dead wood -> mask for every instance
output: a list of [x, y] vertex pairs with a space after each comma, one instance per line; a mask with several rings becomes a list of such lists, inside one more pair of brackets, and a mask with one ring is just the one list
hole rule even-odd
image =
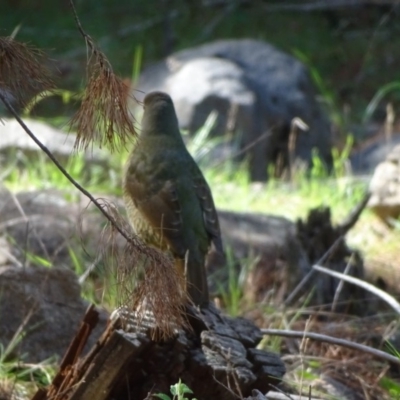
[[212, 304], [200, 311], [192, 307], [187, 307], [187, 316], [191, 329], [186, 330], [176, 329], [174, 337], [163, 341], [154, 340], [157, 336], [157, 328], [153, 317], [149, 312], [139, 320], [135, 315], [122, 308], [113, 313], [107, 328], [97, 343], [85, 357], [81, 358], [80, 353], [93, 326], [95, 318], [93, 309], [89, 309], [79, 330], [61, 364], [60, 370], [49, 387], [38, 391], [32, 400], [108, 400], [139, 399], [152, 398], [155, 393], [169, 393], [170, 386], [181, 380], [192, 389], [196, 398], [200, 400], [217, 398], [229, 400], [249, 396], [253, 398], [256, 389], [263, 393], [269, 392], [271, 385], [277, 385], [286, 371], [279, 355], [255, 348], [262, 338], [261, 330], [244, 318], [232, 318], [222, 315]]
[[[324, 263], [324, 266], [334, 271], [347, 273], [360, 279], [364, 279], [364, 270], [363, 261], [360, 253], [348, 247], [345, 240], [345, 235], [355, 224], [358, 220], [368, 201], [370, 194], [366, 193], [364, 197], [341, 225], [333, 226], [331, 219], [331, 212], [329, 208], [322, 207], [311, 210], [306, 220], [297, 220], [297, 235], [307, 255], [311, 265]], [[310, 290], [314, 287], [315, 293], [311, 300], [315, 304], [331, 306], [334, 302], [335, 311], [365, 315], [371, 311], [366, 305], [367, 294], [362, 289], [346, 284], [341, 284], [339, 279], [320, 274], [315, 274], [312, 269], [301, 283], [303, 293]], [[290, 301], [294, 300], [294, 296], [290, 296]], [[300, 292], [297, 287], [294, 292]]]

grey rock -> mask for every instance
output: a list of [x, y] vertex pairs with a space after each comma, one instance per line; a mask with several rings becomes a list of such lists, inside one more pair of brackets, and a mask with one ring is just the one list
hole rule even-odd
[[400, 216], [400, 145], [396, 145], [388, 155], [385, 160], [376, 167], [374, 174], [371, 180], [369, 189], [371, 193], [371, 197], [368, 206], [383, 220], [389, 222], [390, 218], [395, 219]]
[[[232, 252], [234, 257], [242, 264], [242, 281], [245, 295], [250, 301], [262, 301], [273, 290], [277, 290], [274, 297], [283, 300], [291, 290], [311, 268], [309, 261], [296, 235], [296, 227], [294, 223], [282, 217], [268, 215], [219, 211], [218, 213], [224, 245], [228, 252]], [[228, 273], [226, 269], [211, 271], [210, 283], [213, 291], [217, 281], [228, 279], [222, 275]], [[243, 266], [244, 265], [251, 266], [246, 270]], [[250, 265], [250, 261], [254, 262]]]
[[320, 392], [324, 394], [329, 396], [329, 398], [335, 398], [343, 400], [361, 400], [365, 397], [360, 394], [349, 385], [348, 386], [344, 383], [340, 382], [336, 379], [333, 378], [328, 375], [323, 373], [320, 377], [312, 381], [310, 385], [315, 391]]
[[395, 146], [400, 145], [400, 135], [396, 134], [388, 140], [383, 136], [381, 136], [375, 140], [370, 142], [359, 150], [354, 152], [350, 157], [351, 168], [353, 173], [358, 174], [372, 174], [375, 169], [379, 163], [383, 162], [393, 149]]
[[[88, 305], [80, 296], [80, 287], [74, 273], [66, 269], [37, 267], [25, 268], [18, 268], [11, 266], [0, 266], [0, 291], [1, 295], [0, 310], [0, 342], [5, 347], [9, 346], [14, 336], [18, 332], [24, 335], [21, 342], [15, 347], [12, 353], [15, 357], [21, 358], [26, 362], [40, 362], [52, 356], [62, 357], [79, 327]], [[107, 317], [106, 313], [102, 311], [100, 321], [90, 339], [89, 346], [93, 345], [105, 327]]]
[[[245, 115], [241, 115], [249, 112], [254, 108], [256, 100], [254, 93], [247, 87], [245, 75], [242, 69], [230, 61], [216, 58], [197, 58], [187, 62], [174, 74], [167, 78], [166, 83], [167, 90], [174, 100], [177, 113], [181, 117], [180, 122], [181, 126], [193, 133], [203, 126], [211, 111], [218, 111], [218, 117], [212, 132], [221, 133], [229, 126], [233, 127], [236, 123], [243, 123]], [[229, 115], [233, 104], [236, 109], [232, 111], [237, 115], [230, 117], [235, 121], [229, 121]], [[190, 86], [190, 97], [188, 97], [188, 82], [193, 82]], [[242, 132], [246, 125], [241, 127]]]
[[198, 127], [203, 125], [208, 115], [215, 109], [220, 113], [214, 132], [220, 134], [230, 130], [240, 137], [241, 147], [250, 159], [250, 174], [252, 180], [267, 180], [267, 165], [276, 161], [280, 152], [285, 166], [289, 163], [288, 142], [293, 118], [299, 118], [308, 124], [309, 130], [298, 133], [294, 154], [298, 158], [310, 165], [312, 157], [312, 149], [316, 148], [327, 165], [331, 165], [331, 137], [329, 121], [316, 99], [316, 93], [306, 68], [300, 61], [264, 42], [248, 39], [241, 40], [223, 40], [175, 53], [166, 59], [145, 69], [141, 75], [134, 94], [140, 101], [144, 94], [154, 90], [162, 90], [168, 92], [176, 104], [180, 127], [193, 133]]
[[59, 266], [66, 266], [71, 264], [69, 250], [77, 252], [81, 247], [78, 242], [79, 211], [77, 204], [69, 203], [61, 192], [54, 190], [24, 192], [14, 195], [4, 188], [0, 189], [0, 229], [12, 242], [12, 254], [14, 258], [14, 264], [27, 266], [37, 264], [30, 255], [37, 256], [52, 264]]

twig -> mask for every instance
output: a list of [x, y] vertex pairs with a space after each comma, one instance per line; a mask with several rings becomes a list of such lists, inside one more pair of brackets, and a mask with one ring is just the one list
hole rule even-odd
[[127, 241], [131, 241], [130, 240], [129, 236], [119, 227], [111, 216], [110, 216], [90, 193], [76, 181], [74, 179], [59, 162], [54, 156], [50, 150], [41, 142], [37, 138], [30, 130], [11, 105], [2, 93], [0, 91], [0, 99], [4, 103], [6, 107], [12, 114], [17, 121], [28, 135], [38, 146], [50, 159], [67, 179], [81, 192], [92, 201], [95, 205], [113, 226]]
[[261, 329], [262, 333], [266, 335], [286, 337], [295, 338], [301, 339], [306, 338], [313, 340], [324, 342], [345, 347], [352, 349], [361, 351], [372, 355], [376, 357], [395, 364], [400, 365], [400, 359], [397, 357], [380, 350], [364, 345], [346, 340], [322, 334], [310, 332], [298, 331], [287, 330], [273, 329]]
[[[69, 0], [70, 7], [71, 7], [75, 22], [80, 33], [83, 37], [84, 38], [86, 43], [94, 53], [97, 53], [97, 49], [92, 38], [85, 32], [82, 26], [78, 17], [76, 9], [74, 4], [72, 0]], [[104, 57], [101, 57], [102, 61], [104, 61]]]
[[324, 267], [319, 265], [313, 265], [312, 268], [317, 271], [322, 272], [326, 274], [345, 281], [351, 283], [360, 287], [374, 294], [382, 299], [396, 311], [396, 313], [400, 315], [400, 305], [395, 298], [384, 291], [371, 284], [360, 279], [337, 272]]
[[[332, 312], [334, 312], [336, 308], [337, 304], [339, 300], [340, 294], [342, 291], [344, 284], [344, 280], [340, 280], [340, 281], [335, 291], [334, 297], [332, 302], [331, 311]], [[354, 253], [352, 253], [347, 264], [345, 269], [343, 272], [344, 275], [348, 276], [349, 273], [352, 266], [352, 262], [354, 257]]]
[[[60, 171], [71, 183], [74, 186], [82, 193], [93, 202], [93, 203], [103, 215], [111, 224], [115, 230], [123, 236], [127, 241], [127, 242], [140, 249], [141, 252], [146, 255], [150, 255], [150, 251], [147, 251], [146, 246], [142, 244], [138, 238], [130, 236], [123, 230], [115, 220], [102, 206], [93, 195], [77, 182], [59, 162], [52, 153], [31, 131], [17, 113], [2, 92], [0, 90], [0, 99], [4, 104], [8, 110], [14, 117], [24, 130], [37, 145], [44, 152]], [[165, 264], [165, 260], [161, 260], [161, 253], [156, 252], [151, 248], [151, 257], [156, 261]]]
[[[287, 298], [284, 302], [284, 306], [288, 306], [295, 299], [299, 293], [303, 288], [309, 281], [313, 276], [315, 274], [315, 270], [311, 269], [304, 277], [294, 289]], [[317, 264], [321, 264], [326, 261], [326, 260], [334, 251], [338, 245], [343, 239], [344, 237], [341, 235], [340, 237], [335, 240], [335, 241], [325, 254], [318, 260]]]
[[[23, 249], [24, 255], [25, 258], [28, 251], [29, 236], [30, 232], [29, 227], [31, 220], [31, 218], [27, 216], [21, 204], [16, 195], [10, 192], [10, 195], [14, 203], [14, 204], [21, 215], [23, 219], [23, 221], [26, 225], [26, 234], [25, 241], [26, 239], [25, 248]], [[38, 233], [38, 232], [35, 226], [33, 224], [32, 229], [33, 233], [47, 259], [50, 260], [50, 256], [45, 245], [44, 244], [42, 239]]]
[[362, 199], [359, 204], [355, 206], [355, 208], [351, 211], [349, 216], [337, 227], [338, 230], [343, 236], [346, 235], [349, 230], [355, 225], [359, 218], [362, 212], [365, 208], [366, 207], [371, 196], [371, 193], [367, 191], [364, 195]]
[[235, 2], [228, 2], [225, 7], [225, 9], [217, 13], [213, 20], [207, 25], [198, 37], [197, 40], [198, 43], [201, 43], [208, 39], [212, 34], [216, 27], [223, 21], [225, 21], [229, 14], [230, 14], [235, 11], [236, 8], [238, 7], [239, 3], [234, 1]]
[[275, 126], [269, 129], [261, 135], [241, 149], [231, 155], [228, 155], [221, 160], [213, 164], [211, 164], [211, 168], [217, 168], [225, 163], [228, 159], [233, 159], [244, 153], [253, 147], [258, 143], [262, 141], [267, 139], [268, 137], [272, 135], [272, 132]]

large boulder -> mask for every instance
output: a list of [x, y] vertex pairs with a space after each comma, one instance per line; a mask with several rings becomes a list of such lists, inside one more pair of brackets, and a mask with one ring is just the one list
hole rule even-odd
[[249, 158], [251, 180], [267, 180], [267, 166], [281, 158], [285, 167], [289, 162], [289, 139], [293, 119], [297, 117], [308, 125], [308, 130], [298, 133], [293, 154], [310, 166], [312, 159], [312, 149], [316, 148], [327, 165], [332, 165], [330, 123], [316, 99], [316, 93], [306, 68], [300, 61], [264, 42], [248, 39], [242, 40], [221, 40], [175, 53], [166, 59], [145, 69], [139, 78], [134, 95], [140, 101], [146, 93], [155, 90], [162, 90], [170, 94], [175, 103], [181, 129], [186, 129], [193, 133], [204, 124], [208, 115], [215, 109], [219, 115], [213, 132], [219, 134], [231, 131], [240, 137], [241, 148]]
[[[0, 266], [0, 291], [1, 295], [0, 308], [0, 343], [5, 347], [11, 345], [16, 340], [17, 345], [13, 350], [13, 355], [27, 362], [37, 363], [53, 356], [62, 357], [79, 327], [88, 305], [80, 296], [80, 286], [74, 273], [68, 269], [36, 267], [20, 268], [12, 266]], [[91, 337], [89, 345], [93, 345], [106, 325], [107, 314], [102, 312], [100, 323]]]

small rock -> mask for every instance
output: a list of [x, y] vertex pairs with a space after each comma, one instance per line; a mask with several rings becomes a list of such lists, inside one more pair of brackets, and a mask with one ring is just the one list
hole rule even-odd
[[368, 206], [383, 220], [388, 223], [390, 219], [397, 219], [400, 215], [400, 145], [396, 145], [383, 162], [378, 165], [371, 180], [369, 189], [371, 193], [371, 197]]

